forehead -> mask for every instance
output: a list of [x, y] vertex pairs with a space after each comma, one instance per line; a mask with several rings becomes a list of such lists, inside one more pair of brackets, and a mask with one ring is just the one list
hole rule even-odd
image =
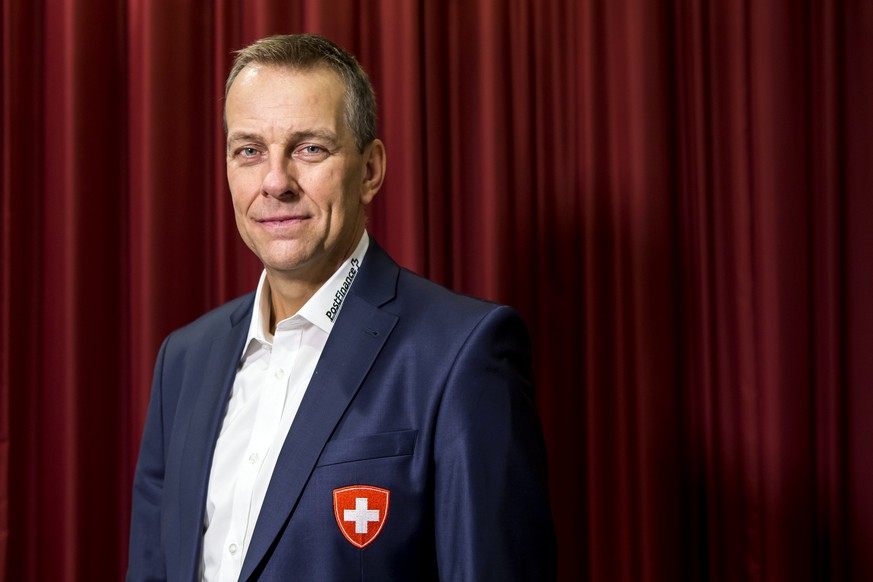
[[345, 99], [345, 87], [339, 75], [331, 69], [320, 67], [304, 70], [269, 64], [251, 63], [240, 71], [229, 88], [225, 105], [228, 124], [247, 119], [274, 119], [305, 117], [334, 117], [344, 109]]

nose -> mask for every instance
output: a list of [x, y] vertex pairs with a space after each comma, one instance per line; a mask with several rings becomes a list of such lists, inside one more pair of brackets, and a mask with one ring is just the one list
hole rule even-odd
[[262, 184], [262, 191], [265, 196], [271, 196], [277, 198], [285, 197], [297, 193], [298, 187], [293, 161], [283, 156], [273, 156], [270, 161], [267, 173], [264, 177]]

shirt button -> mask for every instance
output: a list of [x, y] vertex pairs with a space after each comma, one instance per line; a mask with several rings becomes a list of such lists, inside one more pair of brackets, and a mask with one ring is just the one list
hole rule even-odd
[[280, 368], [275, 371], [275, 378], [280, 379], [284, 376], [284, 370]]
[[231, 555], [235, 555], [237, 553], [238, 549], [238, 548], [237, 544], [233, 543], [229, 545], [228, 549]]
[[249, 458], [249, 462], [252, 464], [254, 464], [258, 461], [259, 457], [258, 453], [253, 453]]

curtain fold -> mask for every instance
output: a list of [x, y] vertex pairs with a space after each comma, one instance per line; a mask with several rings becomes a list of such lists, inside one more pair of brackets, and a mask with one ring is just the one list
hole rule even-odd
[[157, 349], [165, 334], [254, 286], [261, 268], [237, 235], [224, 170], [223, 89], [233, 50], [269, 33], [322, 32], [358, 56], [376, 87], [389, 175], [370, 212], [368, 229], [400, 263], [449, 287], [515, 306], [527, 321], [533, 339], [538, 405], [546, 434], [561, 580], [653, 581], [873, 580], [873, 466], [866, 460], [873, 433], [873, 306], [873, 163], [873, 2], [849, 0], [600, 0], [290, 1], [2, 0], [0, 310], [0, 581], [120, 580], [125, 570], [131, 482]]
[[873, 576], [873, 558], [868, 550], [873, 542], [873, 497], [870, 493], [870, 485], [873, 481], [873, 465], [869, 461], [869, 445], [873, 440], [873, 375], [869, 356], [873, 342], [873, 311], [870, 307], [873, 288], [873, 205], [871, 190], [873, 171], [870, 154], [873, 150], [873, 111], [868, 105], [873, 102], [873, 79], [868, 66], [873, 55], [873, 3], [861, 2], [843, 5], [834, 14], [839, 71], [843, 80], [836, 93], [839, 120], [835, 158], [839, 165], [835, 179], [844, 195], [840, 202], [839, 225], [842, 231], [838, 241], [841, 251], [838, 256], [842, 288], [838, 307], [843, 325], [840, 330], [839, 368], [831, 376], [840, 380], [845, 389], [834, 396], [842, 406], [838, 420], [843, 440], [838, 463], [831, 475], [837, 485], [829, 489], [848, 502], [840, 508], [847, 524], [844, 536], [831, 539], [837, 558], [841, 550], [849, 554], [850, 575]]

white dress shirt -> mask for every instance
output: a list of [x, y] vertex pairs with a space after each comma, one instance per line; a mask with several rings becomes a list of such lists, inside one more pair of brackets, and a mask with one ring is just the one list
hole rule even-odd
[[343, 302], [363, 260], [370, 240], [365, 232], [353, 253], [295, 315], [277, 323], [275, 336], [270, 333], [271, 296], [266, 272], [262, 273], [256, 293], [248, 336], [235, 378], [227, 410], [215, 448], [207, 493], [201, 571], [203, 580], [210, 582], [237, 582], [277, 459]]

